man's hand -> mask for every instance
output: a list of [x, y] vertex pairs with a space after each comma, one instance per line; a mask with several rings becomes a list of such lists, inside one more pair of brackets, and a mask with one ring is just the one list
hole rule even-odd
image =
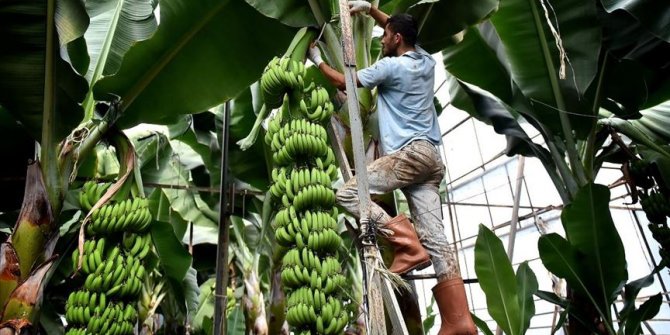
[[371, 3], [366, 1], [358, 0], [350, 0], [352, 1], [348, 1], [350, 12], [351, 13], [353, 14], [362, 12], [366, 14], [369, 14], [371, 7]]
[[316, 45], [312, 44], [309, 49], [308, 52], [308, 59], [318, 67], [319, 67], [320, 64], [324, 62], [321, 57], [321, 55], [320, 51]]

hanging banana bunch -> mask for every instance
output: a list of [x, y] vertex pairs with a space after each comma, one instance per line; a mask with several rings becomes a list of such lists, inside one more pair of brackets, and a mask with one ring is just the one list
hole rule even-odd
[[[75, 270], [81, 262], [81, 270], [78, 274], [85, 280], [80, 290], [71, 293], [67, 300], [65, 317], [68, 324], [67, 335], [86, 334], [134, 334], [135, 326], [138, 320], [137, 304], [143, 286], [146, 270], [142, 261], [151, 251], [153, 245], [151, 236], [147, 231], [152, 221], [146, 199], [137, 197], [120, 201], [112, 200], [90, 213], [91, 220], [86, 227], [86, 238], [82, 255], [76, 249], [71, 256]], [[111, 184], [88, 181], [83, 186], [79, 198], [81, 209], [89, 211], [97, 203]]]
[[657, 165], [646, 160], [635, 157], [623, 165], [625, 176], [633, 182], [628, 184], [633, 187], [639, 196], [642, 208], [647, 218], [650, 222], [648, 226], [655, 240], [659, 243], [660, 247], [659, 253], [662, 259], [661, 263], [670, 268], [670, 228], [667, 224], [667, 218], [670, 217], [670, 201], [667, 189], [663, 189], [660, 182], [659, 184], [660, 176]]
[[[273, 166], [270, 193], [279, 208], [274, 220], [275, 237], [278, 244], [288, 249], [282, 260], [281, 283], [287, 295], [286, 319], [295, 334], [341, 334], [350, 320], [343, 291], [347, 287], [338, 253], [343, 242], [337, 231], [337, 211], [335, 193], [331, 185], [338, 175], [334, 153], [330, 147], [327, 133], [322, 123], [329, 121], [334, 109], [326, 89], [312, 84], [304, 88], [304, 66], [301, 61], [285, 57], [272, 60], [261, 78], [261, 86], [266, 106], [282, 109], [268, 123], [268, 128], [264, 140], [272, 151]], [[304, 49], [299, 57], [304, 58]]]

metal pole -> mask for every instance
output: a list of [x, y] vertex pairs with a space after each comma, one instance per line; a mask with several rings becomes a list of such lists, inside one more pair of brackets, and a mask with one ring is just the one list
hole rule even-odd
[[[522, 186], [525, 161], [525, 157], [520, 155], [519, 156], [515, 189], [514, 200], [514, 204], [511, 221], [510, 222], [510, 234], [508, 238], [508, 248], [507, 252], [510, 262], [512, 261], [513, 257], [515, 238], [517, 229], [518, 221], [518, 213], [521, 194], [521, 186]], [[502, 330], [499, 326], [496, 330], [496, 335], [502, 335]]]
[[220, 175], [221, 177], [220, 190], [219, 233], [217, 247], [216, 274], [215, 295], [214, 328], [213, 334], [222, 335], [226, 334], [226, 314], [227, 296], [225, 290], [228, 284], [229, 279], [227, 266], [228, 262], [229, 222], [228, 192], [226, 192], [228, 181], [227, 168], [228, 170], [228, 150], [229, 134], [230, 112], [230, 103], [228, 100], [224, 105], [224, 119], [222, 141], [221, 146], [222, 150], [221, 167]]
[[[344, 52], [344, 66], [343, 70], [345, 78], [348, 108], [350, 120], [355, 167], [360, 205], [360, 221], [361, 233], [366, 234], [369, 220], [369, 206], [370, 200], [367, 179], [367, 162], [365, 151], [362, 124], [360, 117], [355, 78], [356, 65], [350, 12], [347, 0], [339, 0], [340, 20]], [[383, 299], [380, 291], [383, 285], [380, 276], [375, 269], [375, 264], [380, 261], [378, 257], [379, 252], [374, 239], [371, 243], [364, 244], [363, 253], [365, 261], [366, 273], [368, 284], [368, 303], [369, 321], [368, 327], [370, 335], [387, 335], [386, 329]]]
[[525, 162], [525, 156], [519, 156], [514, 198], [514, 204], [510, 226], [510, 235], [508, 241], [508, 256], [511, 262], [513, 258], [515, 240], [518, 222], [518, 215], [521, 193], [521, 189], [523, 181], [524, 170]]

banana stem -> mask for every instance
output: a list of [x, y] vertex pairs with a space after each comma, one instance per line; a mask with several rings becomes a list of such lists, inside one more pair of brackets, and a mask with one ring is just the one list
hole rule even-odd
[[555, 144], [551, 141], [547, 141], [548, 146], [551, 154], [557, 167], [557, 169], [564, 183], [569, 195], [572, 200], [576, 194], [578, 190], [578, 186], [571, 172], [567, 165], [563, 156], [559, 154], [559, 151]]
[[341, 43], [334, 30], [331, 24], [327, 24], [324, 29], [324, 33], [323, 36], [325, 40], [326, 46], [324, 51], [327, 55], [331, 66], [341, 72], [343, 72], [344, 68], [343, 53], [342, 55]]

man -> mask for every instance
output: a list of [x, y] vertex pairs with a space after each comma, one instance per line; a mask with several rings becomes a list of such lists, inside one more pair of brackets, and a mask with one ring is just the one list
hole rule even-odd
[[[399, 14], [390, 17], [366, 1], [349, 1], [351, 13], [366, 12], [385, 30], [381, 42], [384, 57], [370, 67], [358, 71], [356, 81], [359, 86], [370, 88], [377, 87], [380, 140], [384, 156], [374, 161], [367, 168], [370, 193], [380, 194], [400, 189], [406, 196], [416, 228], [415, 232], [409, 219], [402, 214], [392, 218], [378, 205], [371, 203], [370, 219], [392, 233], [385, 237], [394, 248], [394, 258], [390, 270], [395, 273], [402, 274], [429, 266], [432, 260], [438, 279], [438, 284], [432, 289], [441, 314], [442, 324], [439, 335], [468, 335], [478, 333], [469, 312], [464, 286], [454, 253], [445, 237], [438, 188], [444, 176], [445, 168], [436, 147], [442, 140], [433, 103], [434, 75], [435, 62], [431, 55], [416, 45], [417, 27], [415, 20], [409, 14]], [[337, 193], [338, 203], [356, 217], [360, 217], [356, 180], [354, 176]], [[322, 61], [318, 47], [312, 46], [309, 51], [309, 58], [332, 83], [341, 90], [345, 89], [344, 75]]]

